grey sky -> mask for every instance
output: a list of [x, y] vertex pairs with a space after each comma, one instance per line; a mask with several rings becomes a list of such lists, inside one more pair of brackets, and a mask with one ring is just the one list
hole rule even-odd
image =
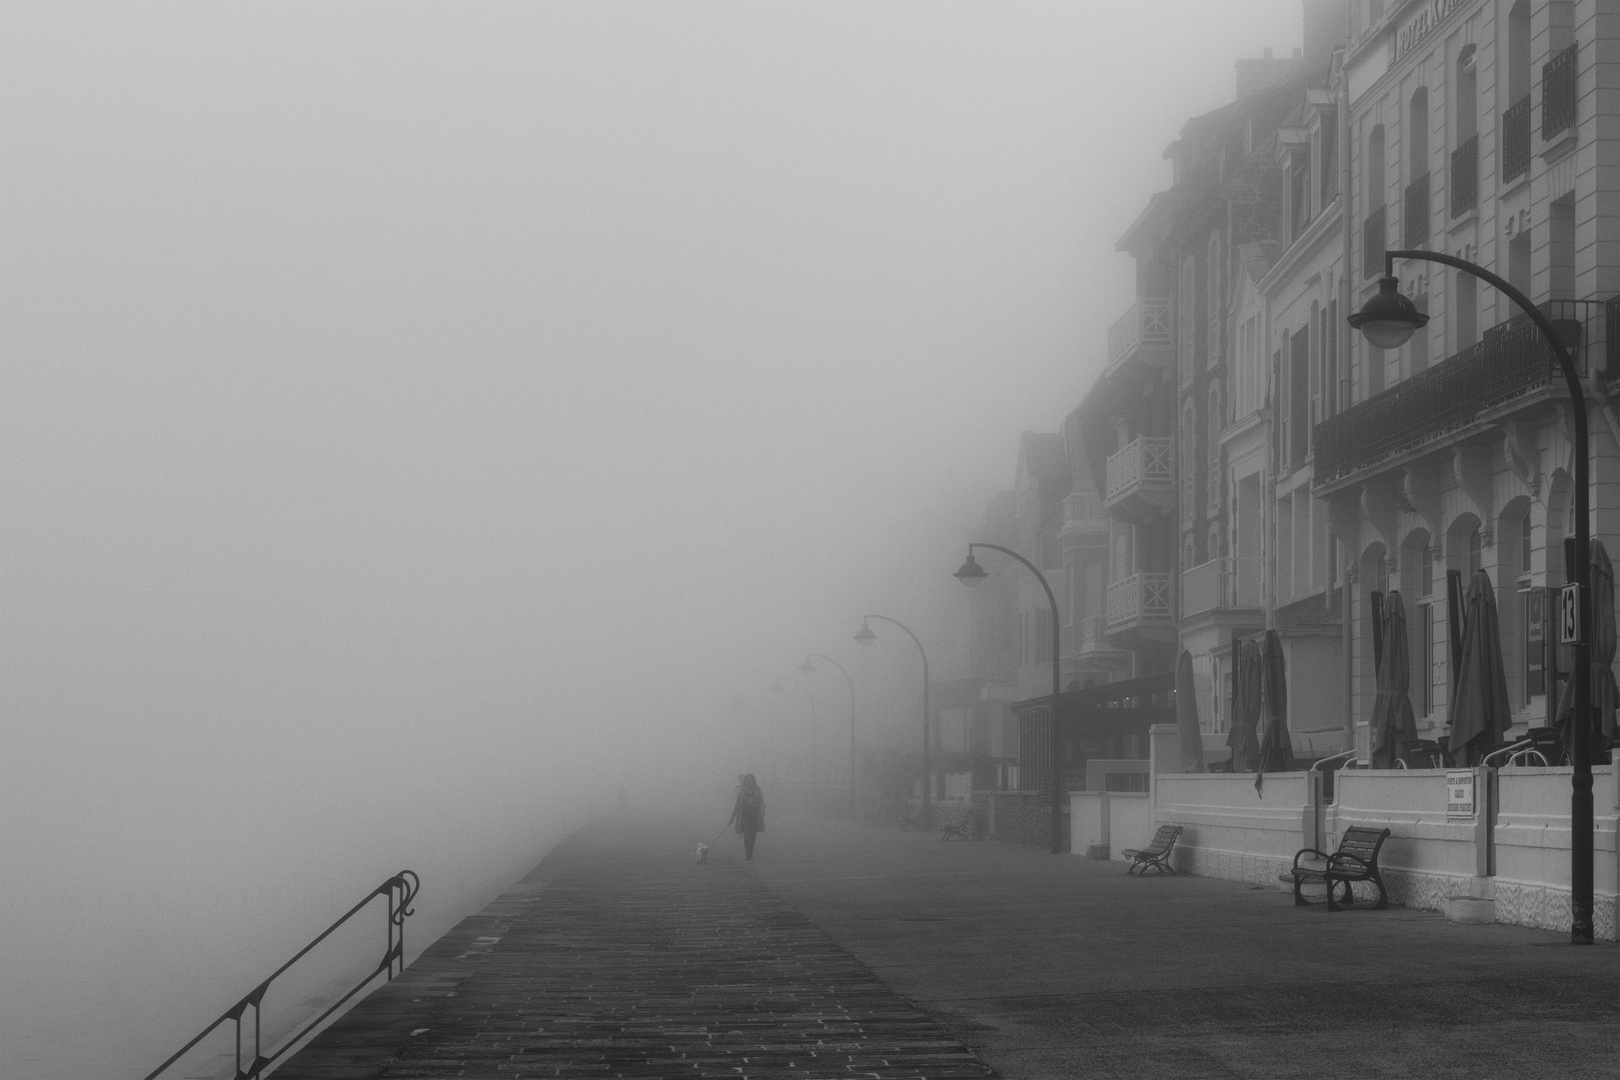
[[[1298, 3], [1101, 4], [7, 5], [0, 42], [3, 204], [4, 775], [8, 861], [56, 883], [13, 898], [14, 918], [48, 932], [65, 915], [59, 894], [115, 869], [148, 899], [190, 875], [228, 875], [245, 865], [206, 854], [220, 843], [258, 852], [267, 869], [344, 860], [343, 813], [369, 836], [434, 825], [454, 845], [459, 821], [519, 830], [532, 789], [562, 790], [636, 752], [695, 753], [714, 735], [713, 710], [816, 650], [843, 655], [860, 613], [951, 603], [964, 521], [1012, 472], [1019, 430], [1055, 428], [1098, 370], [1105, 328], [1131, 302], [1130, 266], [1112, 244], [1167, 176], [1160, 154], [1187, 117], [1231, 100], [1234, 60], [1299, 44]], [[34, 972], [35, 999], [70, 990]]]

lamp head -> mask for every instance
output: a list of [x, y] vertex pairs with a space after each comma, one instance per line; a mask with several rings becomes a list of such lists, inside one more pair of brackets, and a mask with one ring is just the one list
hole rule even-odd
[[974, 587], [981, 583], [989, 574], [976, 562], [976, 558], [970, 551], [964, 564], [953, 575], [966, 587]]
[[1383, 350], [1397, 348], [1410, 339], [1414, 332], [1429, 322], [1429, 316], [1417, 310], [1411, 301], [1399, 292], [1398, 279], [1392, 276], [1381, 277], [1379, 291], [1357, 312], [1348, 316], [1347, 320], [1352, 328], [1359, 329], [1371, 346]]
[[863, 621], [863, 624], [859, 631], [854, 635], [854, 640], [863, 645], [869, 645], [876, 640], [876, 634], [870, 629], [869, 624]]

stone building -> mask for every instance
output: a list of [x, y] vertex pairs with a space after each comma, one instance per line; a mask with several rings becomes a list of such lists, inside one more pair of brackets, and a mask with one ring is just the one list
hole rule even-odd
[[[1610, 205], [1620, 189], [1620, 117], [1606, 91], [1620, 58], [1620, 6], [1605, 0], [1481, 0], [1390, 5], [1355, 2], [1338, 104], [1346, 119], [1348, 222], [1340, 311], [1358, 307], [1376, 291], [1387, 247], [1444, 251], [1480, 264], [1526, 293], [1578, 343], [1578, 359], [1590, 387], [1593, 536], [1611, 540], [1620, 522], [1619, 422], [1607, 342], [1620, 284], [1620, 231]], [[1354, 722], [1364, 735], [1376, 687], [1373, 652], [1373, 595], [1399, 591], [1410, 634], [1413, 705], [1422, 739], [1443, 735], [1450, 687], [1447, 577], [1484, 569], [1495, 587], [1516, 731], [1547, 724], [1556, 701], [1559, 657], [1547, 640], [1545, 590], [1566, 580], [1561, 541], [1572, 532], [1570, 402], [1535, 331], [1500, 292], [1459, 271], [1409, 260], [1393, 267], [1405, 291], [1433, 320], [1401, 349], [1384, 352], [1347, 335], [1340, 362], [1325, 369], [1324, 418], [1314, 430], [1312, 494], [1328, 504], [1331, 531], [1351, 565], [1350, 673]]]

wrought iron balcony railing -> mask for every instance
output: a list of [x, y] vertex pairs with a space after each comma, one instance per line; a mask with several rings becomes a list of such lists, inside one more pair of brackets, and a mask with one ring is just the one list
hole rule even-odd
[[1174, 491], [1173, 463], [1171, 449], [1171, 439], [1167, 437], [1139, 437], [1109, 456], [1107, 463], [1107, 500], [1109, 505], [1139, 489]]
[[1110, 584], [1108, 595], [1108, 631], [1113, 632], [1144, 624], [1170, 624], [1173, 620], [1172, 586], [1170, 573], [1139, 573]]
[[1452, 151], [1450, 158], [1450, 217], [1457, 217], [1475, 208], [1478, 200], [1479, 177], [1478, 172], [1479, 138], [1476, 133]]
[[1126, 313], [1109, 328], [1107, 365], [1110, 369], [1137, 350], [1146, 348], [1168, 352], [1173, 346], [1171, 307], [1171, 301], [1167, 298], [1144, 297], [1139, 299]]
[[1405, 188], [1403, 204], [1403, 232], [1405, 244], [1408, 248], [1422, 247], [1428, 243], [1430, 232], [1430, 174], [1426, 172]]
[[1387, 247], [1387, 239], [1384, 207], [1380, 207], [1368, 214], [1363, 224], [1362, 240], [1363, 250], [1363, 275], [1368, 278], [1381, 276], [1384, 268], [1384, 253]]
[[1531, 156], [1531, 115], [1530, 98], [1528, 94], [1512, 104], [1503, 114], [1501, 128], [1502, 180], [1505, 185], [1528, 172]]
[[1182, 572], [1181, 588], [1181, 616], [1187, 618], [1210, 611], [1260, 608], [1265, 605], [1265, 561], [1258, 558], [1216, 558]]
[[1576, 78], [1578, 45], [1572, 44], [1544, 65], [1542, 73], [1542, 113], [1541, 134], [1544, 141], [1553, 139], [1574, 125], [1576, 114], [1577, 93]]
[[[1326, 484], [1438, 439], [1477, 420], [1483, 414], [1555, 384], [1562, 385], [1556, 362], [1535, 326], [1522, 314], [1487, 330], [1481, 342], [1315, 426], [1315, 482]], [[1540, 308], [1570, 338], [1577, 338], [1576, 363], [1584, 374], [1593, 339], [1604, 337], [1603, 303], [1596, 301], [1549, 301]]]

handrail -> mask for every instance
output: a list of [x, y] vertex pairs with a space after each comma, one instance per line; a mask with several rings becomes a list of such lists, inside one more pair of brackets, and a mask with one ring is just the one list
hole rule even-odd
[[1491, 766], [1491, 759], [1503, 754], [1507, 754], [1534, 747], [1535, 741], [1528, 738], [1501, 748], [1486, 755], [1481, 760], [1481, 766]]
[[[390, 981], [394, 976], [396, 960], [401, 974], [404, 969], [404, 919], [414, 913], [409, 906], [419, 890], [419, 878], [413, 871], [403, 870], [381, 884], [251, 991], [221, 1015], [143, 1080], [154, 1080], [227, 1020], [235, 1021], [235, 1080], [256, 1080], [264, 1070], [381, 973]], [[271, 983], [378, 896], [386, 896], [388, 904], [387, 949], [376, 967], [318, 1017], [268, 1057], [262, 1053], [261, 1002]], [[250, 1004], [254, 1010], [252, 1059], [245, 1071], [242, 1066], [242, 1019]]]
[[1328, 756], [1318, 760], [1311, 765], [1307, 772], [1315, 771], [1321, 766], [1328, 763], [1351, 757], [1359, 752], [1355, 749], [1351, 749], [1337, 754]]

